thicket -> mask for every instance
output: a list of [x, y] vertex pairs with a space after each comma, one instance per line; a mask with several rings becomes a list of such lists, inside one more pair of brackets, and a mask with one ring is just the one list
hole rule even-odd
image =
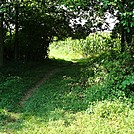
[[87, 36], [86, 39], [76, 39], [68, 38], [64, 41], [55, 41], [50, 44], [50, 49], [51, 51], [55, 50], [60, 52], [64, 51], [67, 54], [74, 54], [81, 55], [81, 57], [83, 57], [87, 58], [91, 56], [92, 55], [100, 54], [103, 53], [110, 52], [111, 54], [115, 52], [113, 51], [117, 51], [120, 52], [121, 50], [121, 43], [119, 38], [112, 39], [112, 34], [107, 32], [95, 32], [97, 33], [92, 33]]
[[[133, 126], [134, 122], [133, 116], [134, 116], [134, 72], [134, 62], [133, 58], [129, 52], [121, 53], [115, 50], [112, 56], [110, 52], [108, 52], [101, 54], [93, 55], [88, 59], [86, 59], [86, 63], [85, 65], [77, 63], [65, 62], [53, 60], [49, 63], [45, 63], [43, 67], [42, 64], [22, 64], [22, 66], [16, 66], [16, 65], [4, 67], [4, 68], [0, 70], [0, 87], [1, 97], [0, 107], [1, 105], [0, 114], [0, 124], [2, 132], [23, 133], [34, 133], [38, 132], [51, 133], [69, 133], [71, 130], [71, 133], [78, 133], [80, 132], [85, 133], [85, 131], [91, 133], [105, 132], [106, 133], [124, 133], [129, 134], [134, 132]], [[60, 71], [55, 74], [37, 89], [32, 95], [25, 103], [23, 108], [18, 104], [23, 96], [30, 87], [37, 81], [41, 78], [50, 70], [58, 67]]]
[[0, 40], [0, 61], [2, 65], [3, 59], [5, 60], [3, 61], [10, 61], [15, 60], [17, 63], [17, 61], [28, 60], [32, 61], [43, 60], [47, 58], [48, 56], [48, 52], [49, 44], [52, 40], [54, 35], [58, 37], [58, 38], [67, 37], [71, 30], [69, 26], [69, 21], [68, 23], [67, 17], [64, 11], [64, 10], [59, 7], [57, 7], [56, 3], [52, 3], [48, 1], [45, 3], [41, 2], [43, 1], [38, 1], [34, 0], [34, 1], [29, 0], [21, 1], [23, 0], [13, 1], [9, 1], [5, 0], [0, 3], [0, 35], [1, 33]]
[[[87, 66], [82, 72], [82, 78], [80, 81], [84, 87], [91, 89], [91, 93], [93, 93], [93, 95], [91, 101], [97, 98], [101, 100], [103, 100], [103, 98], [107, 98], [130, 97], [133, 102], [134, 84], [134, 58], [129, 48], [123, 53], [121, 55], [121, 43], [119, 38], [111, 38], [112, 34], [110, 33], [93, 33], [95, 34], [91, 34], [85, 39], [77, 40], [73, 40], [70, 38], [66, 39], [64, 43], [63, 41], [57, 42], [53, 42], [50, 46], [50, 48], [55, 50], [55, 56], [60, 52], [64, 52], [66, 56], [73, 55], [71, 59], [75, 61], [78, 58], [89, 58], [89, 62], [87, 62]], [[77, 61], [81, 61], [83, 60], [79, 60]]]
[[[74, 129], [78, 127], [80, 128], [84, 126], [84, 134], [87, 127], [87, 122], [90, 124], [88, 128], [92, 128], [91, 133], [95, 131], [93, 126], [97, 126], [97, 133], [100, 131], [118, 133], [132, 133], [133, 129], [134, 89], [134, 42], [133, 38], [134, 30], [134, 25], [133, 0], [123, 1], [116, 0], [112, 1], [106, 0], [99, 1], [97, 0], [89, 1], [85, 0], [81, 1], [77, 0], [73, 1], [51, 0], [41, 1], [43, 0], [10, 0], [3, 0], [0, 4], [0, 66], [3, 66], [3, 47], [4, 49], [4, 60], [10, 61], [14, 59], [17, 61], [37, 60], [43, 60], [48, 57], [49, 45], [53, 38], [62, 39], [66, 37], [72, 36], [72, 38], [68, 38], [63, 41], [55, 41], [51, 44], [50, 49], [57, 50], [57, 54], [67, 53], [68, 54], [73, 53], [74, 57], [70, 59], [77, 59], [79, 54], [81, 58], [88, 58], [86, 64], [82, 67], [78, 64], [71, 63], [60, 72], [52, 79], [40, 87], [38, 92], [30, 99], [24, 107], [22, 115], [24, 117], [19, 118], [13, 117], [11, 111], [18, 112], [22, 110], [18, 103], [28, 90], [40, 79], [46, 74], [49, 69], [59, 68], [62, 66], [50, 64], [48, 61], [45, 66], [34, 64], [13, 64], [8, 65], [0, 68], [0, 118], [2, 119], [0, 122], [0, 127], [2, 126], [3, 131], [10, 129], [16, 132], [23, 131], [13, 128], [22, 126], [24, 120], [25, 130], [29, 129], [30, 132], [39, 129], [44, 130], [44, 123], [42, 126], [43, 120], [46, 126], [50, 127], [48, 131], [55, 130], [54, 125], [58, 130], [57, 122], [65, 128], [68, 127], [67, 133], [70, 132], [70, 126], [75, 134], [81, 131]], [[118, 20], [112, 32], [112, 35], [105, 33], [96, 33], [95, 31], [107, 30], [102, 28], [102, 26], [105, 22], [105, 15], [109, 13]], [[86, 19], [87, 21], [83, 26], [78, 24], [74, 19], [74, 25], [70, 26], [70, 21], [74, 18]], [[37, 115], [41, 115], [40, 122], [37, 118]], [[53, 121], [46, 123], [45, 119]], [[58, 8], [63, 4], [64, 4], [63, 8]], [[37, 125], [38, 120], [41, 124]], [[30, 126], [35, 127], [33, 130]], [[31, 117], [31, 113], [35, 113]], [[87, 39], [81, 39], [85, 37]], [[65, 115], [67, 112], [68, 116]], [[80, 72], [80, 67], [82, 68]], [[57, 107], [62, 109], [57, 109]], [[113, 128], [111, 129], [111, 124]]]
[[124, 52], [129, 46], [129, 48], [133, 54], [134, 50], [133, 40], [134, 30], [134, 11], [133, 13], [134, 1], [132, 0], [121, 0], [123, 1], [117, 0], [95, 0], [89, 1], [85, 0], [81, 1], [77, 0], [73, 1], [67, 0], [66, 2], [61, 0], [59, 1], [62, 2], [62, 3], [73, 11], [77, 13], [80, 18], [80, 20], [84, 19], [88, 21], [82, 26], [86, 29], [85, 32], [88, 31], [92, 32], [105, 30], [109, 29], [109, 26], [110, 22], [106, 21], [108, 16], [111, 18], [115, 18], [115, 23], [113, 31], [112, 29], [113, 37], [120, 35], [121, 47], [121, 52]]
[[[134, 93], [134, 61], [130, 53], [127, 52], [122, 54], [116, 53], [112, 57], [110, 53], [101, 54], [101, 55], [95, 58], [93, 58], [86, 64], [88, 64], [87, 67], [82, 70], [82, 77], [81, 81], [86, 81], [84, 86], [88, 88], [91, 88], [94, 95], [93, 94], [92, 102], [97, 96], [98, 99], [102, 100], [105, 98], [109, 99], [113, 98], [112, 99], [118, 98], [122, 99], [131, 98], [133, 102], [134, 101], [133, 97]], [[98, 97], [99, 95], [101, 97], [99, 98]]]
[[[44, 1], [40, 0], [24, 0], [26, 1], [20, 0], [14, 0], [10, 1], [4, 0], [0, 3], [0, 67], [3, 63], [3, 55], [6, 60], [13, 60], [11, 59], [20, 60], [42, 60], [48, 57], [48, 50], [50, 42], [54, 39], [52, 38], [56, 36], [59, 38], [57, 39], [62, 39], [66, 37], [81, 38], [85, 38], [89, 33], [93, 33], [99, 31], [108, 30], [109, 26], [108, 22], [106, 22], [107, 17], [106, 16], [110, 14], [112, 19], [112, 17], [117, 19], [117, 21], [112, 32], [113, 34], [112, 38], [119, 35], [120, 41], [121, 43], [120, 48], [122, 53], [129, 48], [133, 55], [133, 36], [134, 22], [133, 17], [134, 19], [133, 6], [134, 2], [132, 0], [120, 2], [121, 1], [111, 1], [107, 0], [99, 1], [98, 0], [88, 1], [88, 2], [84, 0], [81, 2], [77, 0], [73, 2], [74, 1], [67, 1], [57, 0], [53, 1], [48, 0]], [[86, 43], [91, 45], [90, 50], [90, 52], [93, 46], [96, 52], [97, 51], [93, 43]], [[87, 21], [83, 25], [79, 24], [83, 19]], [[83, 44], [83, 40], [81, 40], [80, 44]], [[94, 42], [92, 38], [90, 42]], [[86, 50], [87, 44], [85, 47], [85, 52]], [[110, 39], [107, 43], [109, 44]], [[2, 50], [4, 46], [4, 51]], [[77, 18], [79, 21], [78, 23]]]

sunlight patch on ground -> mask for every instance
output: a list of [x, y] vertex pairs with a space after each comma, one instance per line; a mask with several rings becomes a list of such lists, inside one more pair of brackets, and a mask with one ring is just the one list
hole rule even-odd
[[[35, 133], [42, 134], [71, 134], [87, 134], [87, 131], [89, 134], [104, 133], [102, 134], [115, 133], [130, 134], [134, 132], [134, 130], [132, 126], [134, 119], [132, 118], [133, 116], [133, 111], [126, 107], [125, 108], [123, 104], [118, 101], [112, 102], [106, 101], [104, 102], [99, 102], [91, 108], [93, 111], [90, 110], [78, 112], [74, 113], [73, 111], [66, 111], [62, 109], [56, 108], [55, 110], [47, 112], [47, 116], [39, 116], [28, 113], [21, 114], [21, 120], [15, 123], [15, 122], [6, 124], [8, 129], [5, 130], [5, 133], [11, 132], [13, 134], [20, 134], [18, 133], [27, 134], [37, 134]], [[116, 106], [117, 110], [114, 109]]]
[[49, 54], [49, 58], [62, 59], [66, 61], [73, 61], [73, 59], [79, 59], [83, 58], [82, 55], [81, 55], [74, 53], [67, 51], [69, 52], [62, 51], [61, 49], [61, 51], [54, 49], [56, 50], [52, 49], [51, 49]]

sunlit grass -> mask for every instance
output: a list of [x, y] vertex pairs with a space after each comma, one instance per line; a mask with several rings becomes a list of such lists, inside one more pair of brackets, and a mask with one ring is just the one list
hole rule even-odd
[[[124, 105], [122, 108], [122, 103], [105, 101], [103, 104], [103, 102], [99, 102], [94, 106], [92, 110], [95, 110], [94, 113], [89, 113], [89, 111], [88, 110], [84, 112], [77, 112], [73, 113], [73, 111], [67, 111], [62, 109], [58, 109], [58, 108], [53, 111], [49, 111], [49, 117], [50, 118], [46, 119], [45, 115], [41, 117], [39, 115], [25, 114], [21, 114], [19, 120], [15, 122], [15, 121], [12, 122], [8, 120], [7, 124], [5, 125], [6, 129], [5, 128], [3, 132], [11, 133], [15, 134], [19, 133], [26, 134], [35, 134], [37, 133], [42, 134], [40, 133], [49, 134], [86, 134], [87, 132], [90, 134], [96, 134], [100, 133], [109, 134], [119, 134], [117, 133], [126, 134], [133, 134], [134, 131], [133, 124], [134, 126], [133, 111], [127, 107], [125, 109]], [[119, 106], [120, 111], [114, 111], [113, 108], [117, 106]], [[109, 114], [104, 112], [108, 110], [109, 111], [111, 115], [109, 117], [107, 114]], [[39, 113], [37, 114], [40, 114], [40, 110]], [[105, 115], [107, 116], [106, 118]]]
[[[130, 100], [124, 97], [123, 99], [117, 98], [113, 99], [113, 101], [111, 96], [111, 100], [103, 98], [105, 100], [99, 100], [102, 96], [102, 94], [98, 95], [93, 99], [93, 94], [94, 88], [90, 89], [81, 87], [80, 79], [81, 77], [81, 72], [82, 66], [74, 65], [69, 67], [64, 67], [61, 71], [54, 75], [54, 76], [39, 87], [20, 110], [18, 113], [13, 112], [9, 112], [6, 110], [1, 110], [1, 117], [6, 119], [1, 123], [1, 133], [24, 134], [67, 134], [97, 134], [101, 133], [108, 134], [134, 134], [134, 129], [133, 127], [134, 123], [134, 111], [132, 108], [132, 104]], [[96, 94], [101, 89], [96, 89]], [[107, 92], [106, 90], [102, 92]], [[91, 100], [94, 100], [93, 103]]]
[[120, 51], [120, 40], [118, 38], [114, 39], [112, 39], [110, 33], [104, 32], [95, 32], [97, 33], [92, 33], [84, 39], [74, 39], [68, 38], [63, 41], [55, 41], [51, 43], [49, 48], [50, 50], [49, 56], [50, 58], [63, 59], [69, 61], [73, 61], [74, 59], [87, 58], [91, 57], [91, 55], [95, 55], [99, 53], [111, 52], [109, 51], [114, 50]]
[[[8, 68], [7, 72], [1, 70], [0, 77], [0, 87], [1, 91], [0, 114], [0, 134], [44, 134], [134, 134], [134, 92], [131, 91], [133, 87], [133, 76], [132, 69], [125, 66], [129, 58], [125, 57], [129, 55], [123, 55], [124, 57], [119, 56], [119, 58], [115, 58], [108, 53], [102, 54], [97, 53], [89, 55], [82, 55], [82, 51], [75, 51], [70, 47], [66, 45], [60, 46], [60, 43], [58, 47], [50, 46], [50, 52], [49, 57], [52, 59], [44, 64], [38, 65], [34, 68], [32, 66], [28, 66], [22, 69], [21, 67], [17, 70], [13, 67]], [[31, 96], [24, 104], [24, 106], [19, 106], [19, 101], [28, 89], [33, 86], [33, 84], [45, 75], [49, 71], [55, 69], [56, 67], [59, 71], [37, 88], [35, 92]], [[80, 43], [77, 39], [76, 46]], [[128, 91], [125, 91], [125, 87], [127, 87]], [[128, 76], [124, 73], [128, 72]], [[68, 39], [66, 43], [68, 43]], [[124, 88], [123, 90], [120, 88]], [[61, 60], [54, 60], [59, 59]]]
[[50, 49], [49, 58], [62, 59], [68, 61], [75, 61], [73, 60], [83, 58], [83, 56], [81, 54], [73, 52], [72, 50], [67, 50], [67, 48], [63, 47], [58, 48], [56, 49], [51, 46], [50, 45]]

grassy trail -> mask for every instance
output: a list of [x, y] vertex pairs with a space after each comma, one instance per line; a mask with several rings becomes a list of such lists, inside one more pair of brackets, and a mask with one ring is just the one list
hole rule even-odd
[[27, 101], [32, 95], [35, 90], [42, 84], [47, 80], [54, 74], [60, 70], [58, 69], [54, 69], [52, 70], [48, 72], [47, 71], [47, 75], [46, 73], [45, 76], [40, 80], [36, 83], [35, 84], [35, 85], [26, 92], [25, 95], [21, 100], [19, 104], [22, 106], [24, 105], [25, 101]]
[[[26, 76], [21, 75], [20, 81], [12, 83], [14, 88], [17, 86], [16, 90], [19, 92], [21, 88], [21, 95], [13, 96], [13, 93], [8, 90], [8, 94], [3, 92], [2, 105], [0, 113], [0, 134], [64, 134], [114, 134], [133, 134], [134, 130], [133, 127], [134, 123], [133, 114], [133, 109], [129, 105], [130, 102], [128, 97], [128, 102], [123, 102], [123, 99], [112, 99], [112, 96], [117, 92], [109, 93], [109, 89], [100, 89], [97, 84], [92, 87], [86, 86], [87, 79], [83, 75], [83, 68], [85, 71], [85, 64], [81, 65], [77, 63], [65, 62], [57, 61], [54, 63], [53, 61], [46, 65], [40, 65], [36, 67], [30, 72], [26, 73]], [[16, 111], [15, 107], [21, 100], [24, 107], [18, 107]], [[28, 84], [28, 80], [33, 81]], [[22, 81], [24, 83], [22, 88]], [[14, 102], [12, 104], [11, 98]], [[27, 96], [24, 96], [26, 92]], [[57, 70], [52, 70], [55, 68]], [[8, 99], [6, 102], [4, 100]], [[27, 90], [24, 88], [27, 87]], [[26, 84], [28, 86], [24, 86]]]

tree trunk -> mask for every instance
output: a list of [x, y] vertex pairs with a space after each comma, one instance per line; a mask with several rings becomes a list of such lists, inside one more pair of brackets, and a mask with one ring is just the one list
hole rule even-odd
[[[125, 30], [123, 24], [121, 24], [121, 52], [122, 54], [125, 50]], [[121, 11], [123, 13], [124, 13], [125, 1], [126, 0], [122, 0], [122, 6], [123, 4]], [[119, 21], [122, 21], [122, 17], [121, 20]]]
[[121, 34], [121, 52], [122, 54], [125, 50], [125, 31], [123, 26], [122, 25]]
[[19, 13], [18, 8], [18, 3], [16, 3], [15, 8], [16, 12], [15, 23], [15, 37], [14, 50], [14, 58], [16, 63], [18, 59], [18, 42], [19, 44], [18, 37], [18, 28], [19, 30], [18, 21], [18, 17]]
[[3, 43], [4, 45], [3, 36], [3, 14], [0, 14], [0, 66], [4, 65], [3, 64]]

